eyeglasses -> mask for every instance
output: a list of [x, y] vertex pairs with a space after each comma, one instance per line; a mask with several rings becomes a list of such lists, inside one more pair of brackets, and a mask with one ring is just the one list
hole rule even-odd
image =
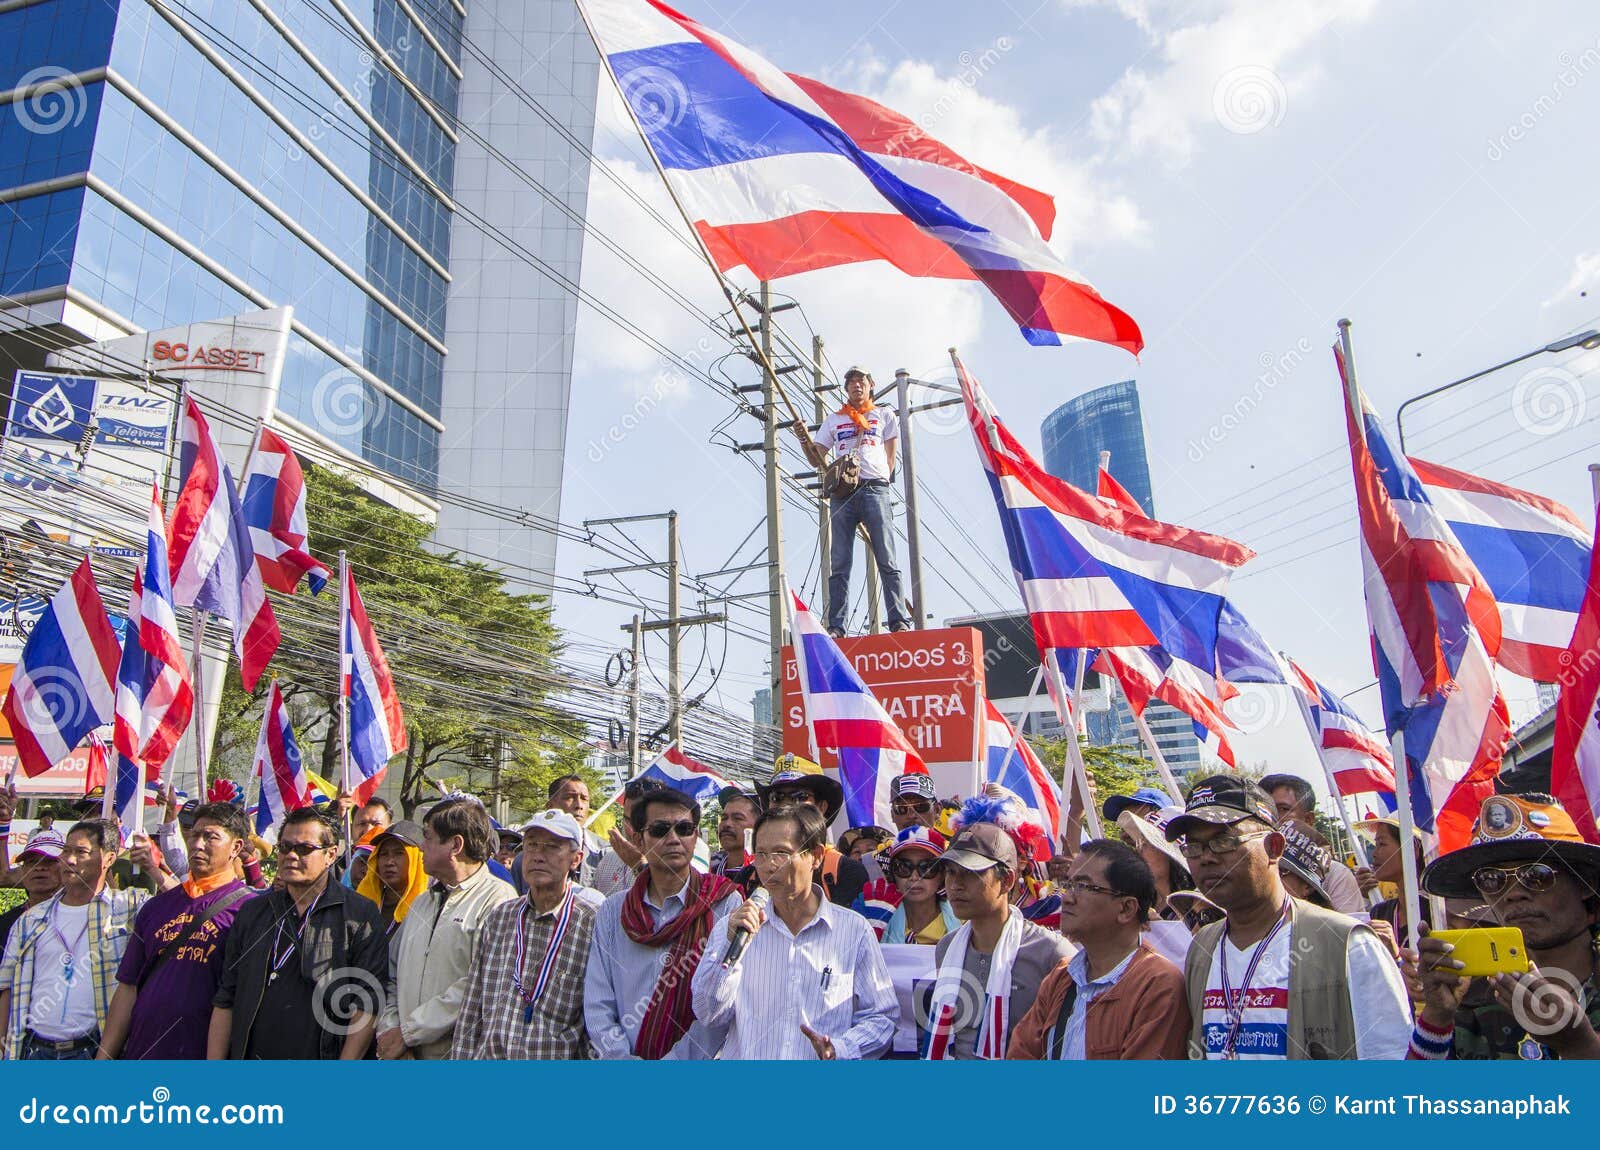
[[752, 853], [756, 862], [779, 867], [788, 865], [795, 856], [795, 852], [784, 850], [758, 850]]
[[1081, 878], [1071, 878], [1059, 884], [1063, 890], [1071, 891], [1075, 895], [1082, 895], [1092, 893], [1102, 894], [1113, 897], [1133, 897], [1124, 892], [1090, 882]]
[[936, 877], [942, 873], [944, 863], [938, 858], [916, 860], [892, 860], [889, 866], [890, 877], [895, 879], [915, 877], [921, 879]]
[[651, 823], [646, 827], [646, 832], [652, 839], [664, 839], [670, 834], [675, 834], [680, 840], [694, 837], [698, 829], [696, 823], [687, 819], [671, 822], [664, 820], [658, 820]]
[[280, 855], [291, 855], [301, 858], [306, 858], [322, 850], [330, 849], [329, 847], [318, 843], [294, 842], [280, 842], [278, 848]]
[[1191, 842], [1185, 837], [1179, 844], [1179, 851], [1186, 860], [1197, 860], [1208, 854], [1219, 857], [1228, 855], [1240, 849], [1247, 843], [1265, 838], [1268, 831], [1243, 836], [1221, 835], [1203, 842]]
[[926, 800], [918, 800], [914, 801], [894, 801], [891, 805], [891, 812], [896, 815], [913, 814], [926, 814], [932, 811], [932, 803]]
[[774, 805], [788, 803], [798, 803], [815, 806], [817, 802], [816, 798], [811, 792], [804, 790], [773, 791], [770, 802]]
[[1558, 871], [1549, 864], [1535, 862], [1512, 868], [1494, 867], [1483, 867], [1473, 873], [1472, 880], [1477, 889], [1486, 896], [1497, 895], [1507, 890], [1513, 880], [1527, 890], [1534, 893], [1543, 893], [1553, 888]]

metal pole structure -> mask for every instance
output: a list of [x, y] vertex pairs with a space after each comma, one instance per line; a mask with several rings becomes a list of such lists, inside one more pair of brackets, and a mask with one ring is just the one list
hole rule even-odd
[[640, 769], [640, 663], [642, 656], [642, 620], [640, 615], [635, 614], [632, 621], [629, 708], [628, 756], [629, 769], [628, 779], [636, 777]]
[[1597, 505], [1600, 505], [1600, 463], [1591, 463], [1588, 467], [1591, 477], [1591, 485], [1593, 498]]
[[195, 744], [195, 754], [198, 786], [194, 796], [196, 804], [206, 802], [207, 760], [204, 714], [205, 701], [204, 697], [203, 646], [207, 622], [206, 613], [196, 604], [192, 609], [192, 621], [191, 673], [193, 698], [193, 714], [201, 719], [192, 731]]
[[668, 511], [668, 557], [667, 561], [669, 626], [668, 633], [668, 679], [670, 738], [681, 746], [682, 728], [681, 633], [679, 604], [680, 590], [678, 519], [676, 511]]
[[1183, 805], [1183, 794], [1142, 713], [1136, 711], [1130, 706], [1138, 733], [1150, 751], [1169, 796], [1175, 805]]
[[[349, 682], [352, 671], [352, 653], [349, 649], [349, 608], [348, 595], [350, 580], [347, 552], [341, 549], [338, 556], [340, 585], [339, 600], [339, 670], [338, 697], [341, 770], [340, 794], [348, 794], [350, 786], [350, 768], [348, 714], [348, 698]], [[344, 843], [347, 856], [351, 853], [351, 815], [348, 807], [344, 814]]]
[[775, 700], [781, 690], [784, 604], [782, 600], [783, 552], [781, 481], [778, 442], [779, 422], [776, 401], [777, 376], [771, 361], [772, 330], [770, 284], [762, 280], [759, 291], [760, 309], [759, 329], [762, 375], [763, 427], [763, 453], [766, 494], [769, 621], [769, 686]]
[[[831, 573], [831, 517], [829, 500], [818, 492], [818, 533], [820, 594], [821, 616], [825, 621], [828, 617]], [[823, 338], [817, 334], [813, 339], [813, 392], [815, 417], [819, 428], [827, 413], [823, 397], [824, 377], [824, 365]]]
[[924, 604], [919, 520], [915, 471], [913, 430], [909, 392], [911, 382], [909, 372], [902, 368], [895, 371], [897, 414], [899, 426], [899, 457], [902, 470], [907, 523], [908, 557], [908, 572], [912, 610], [911, 617], [913, 630], [925, 629], [926, 612]]
[[[1402, 866], [1402, 896], [1412, 937], [1416, 937], [1421, 922], [1419, 885], [1415, 849], [1415, 824], [1411, 798], [1409, 770], [1404, 748], [1404, 731], [1400, 730], [1391, 735], [1391, 750], [1396, 781], [1397, 812], [1399, 817]], [[1345, 379], [1346, 399], [1350, 411], [1360, 413], [1358, 386], [1350, 335], [1351, 322], [1342, 318], [1338, 324]], [[1356, 434], [1363, 434], [1359, 417], [1355, 422]], [[1435, 926], [1443, 926], [1446, 922], [1442, 916], [1435, 919]]]

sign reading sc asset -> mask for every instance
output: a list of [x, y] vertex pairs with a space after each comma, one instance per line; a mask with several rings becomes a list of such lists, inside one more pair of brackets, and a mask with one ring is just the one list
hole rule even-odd
[[[984, 693], [982, 636], [975, 628], [952, 628], [840, 639], [837, 644], [870, 689], [928, 763], [971, 763], [976, 760], [981, 703]], [[804, 706], [791, 645], [783, 649], [782, 750], [809, 758]], [[820, 764], [827, 770], [837, 770], [837, 755], [822, 747]]]

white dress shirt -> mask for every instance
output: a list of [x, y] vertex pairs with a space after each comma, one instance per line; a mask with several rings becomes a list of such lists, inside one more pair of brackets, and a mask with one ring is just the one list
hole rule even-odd
[[817, 1057], [802, 1024], [831, 1039], [836, 1059], [877, 1057], [893, 1040], [899, 1012], [896, 995], [883, 957], [865, 918], [833, 904], [815, 887], [820, 906], [816, 915], [795, 934], [772, 910], [732, 972], [721, 967], [728, 940], [728, 921], [719, 922], [706, 946], [692, 983], [696, 1018], [711, 1026], [729, 1028], [719, 1057], [727, 1059], [803, 1060]]

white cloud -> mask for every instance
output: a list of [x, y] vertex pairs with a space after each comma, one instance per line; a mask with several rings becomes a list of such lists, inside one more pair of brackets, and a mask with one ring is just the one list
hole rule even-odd
[[[1361, 23], [1377, 9], [1376, 0], [1283, 0], [1269, 5], [1250, 0], [1221, 0], [1202, 7], [1203, 17], [1195, 20], [1193, 5], [1106, 0], [1148, 36], [1155, 64], [1134, 64], [1092, 107], [1091, 132], [1109, 154], [1153, 153], [1175, 168], [1187, 164], [1200, 145], [1200, 131], [1208, 126], [1246, 135], [1275, 126], [1288, 114], [1293, 102], [1310, 92], [1321, 77], [1318, 48], [1335, 28]], [[1084, 7], [1093, 0], [1064, 0], [1069, 6]]]

